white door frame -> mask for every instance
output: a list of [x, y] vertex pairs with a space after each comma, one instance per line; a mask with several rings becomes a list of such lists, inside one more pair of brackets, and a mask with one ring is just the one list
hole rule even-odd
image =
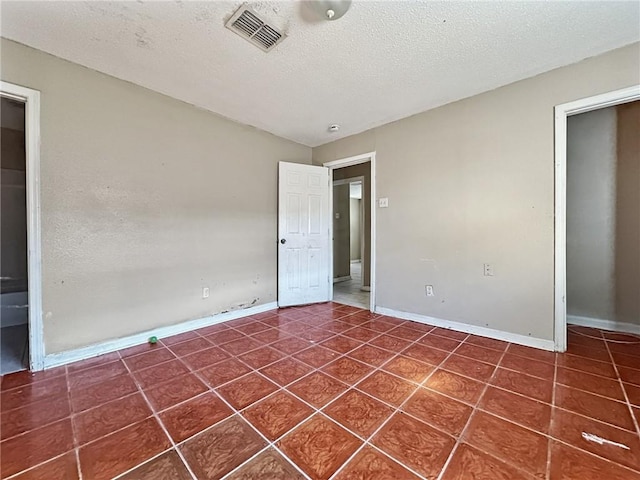
[[44, 345], [42, 303], [41, 243], [41, 226], [40, 179], [40, 92], [32, 89], [6, 82], [0, 80], [0, 96], [23, 102], [25, 103], [25, 123], [27, 218], [28, 268], [28, 314], [29, 336], [30, 371], [44, 370]]
[[567, 117], [573, 115], [622, 104], [640, 99], [640, 84], [631, 87], [602, 94], [562, 104], [555, 107], [555, 290], [554, 339], [556, 351], [562, 352], [566, 351], [567, 343], [566, 279], [566, 197], [567, 175]]
[[[364, 192], [365, 176], [357, 176], [333, 181], [332, 188], [336, 186], [354, 183], [361, 182], [362, 188], [362, 194], [363, 200], [365, 196]], [[365, 239], [365, 233], [363, 228], [365, 212], [364, 211], [364, 202], [361, 202], [360, 211], [360, 240], [361, 264], [365, 263], [364, 262], [362, 256], [362, 252], [364, 251]], [[364, 275], [361, 275], [361, 287], [364, 287]], [[332, 201], [333, 195], [331, 195], [331, 209], [333, 206]], [[332, 240], [332, 250], [333, 248], [333, 237]], [[333, 216], [332, 219], [333, 222]]]
[[[370, 162], [370, 182], [371, 198], [369, 199], [371, 203], [371, 219], [370, 258], [370, 311], [374, 313], [376, 305], [375, 301], [376, 283], [376, 183], [376, 176], [375, 172], [376, 158], [376, 151], [323, 163], [323, 166], [330, 168], [331, 180], [333, 170], [363, 163]], [[330, 238], [333, 238], [333, 194], [328, 196], [330, 202], [329, 215], [331, 216], [329, 224], [330, 232]], [[330, 275], [333, 279], [333, 248], [331, 248], [329, 261]], [[333, 289], [331, 289], [331, 294], [330, 299], [333, 300]]]

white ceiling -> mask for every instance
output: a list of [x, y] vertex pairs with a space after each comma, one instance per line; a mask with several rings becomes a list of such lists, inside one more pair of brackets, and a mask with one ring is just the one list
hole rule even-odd
[[[225, 22], [243, 2], [147, 2], [1, 2], [1, 34], [5, 37], [182, 100], [238, 121], [312, 147], [580, 60], [640, 40], [640, 2], [518, 2], [456, 2], [392, 1], [375, 2], [355, 0], [346, 16], [334, 22], [318, 20], [304, 2], [250, 2], [253, 8], [287, 33], [288, 37], [270, 53], [265, 53], [224, 27]], [[334, 122], [342, 126], [338, 133], [329, 133], [327, 127]]]

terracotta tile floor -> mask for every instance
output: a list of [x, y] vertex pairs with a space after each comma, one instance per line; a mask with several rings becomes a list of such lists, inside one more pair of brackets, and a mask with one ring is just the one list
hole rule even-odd
[[333, 303], [269, 312], [169, 338], [154, 346], [144, 345], [33, 375], [26, 372], [1, 377], [1, 477], [19, 479], [257, 479], [534, 479], [625, 480], [640, 479], [640, 338], [579, 327], [569, 327], [569, 352], [561, 355], [375, 314], [356, 308]]

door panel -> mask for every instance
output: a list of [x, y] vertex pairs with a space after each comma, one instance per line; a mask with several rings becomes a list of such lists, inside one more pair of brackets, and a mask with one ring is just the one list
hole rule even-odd
[[328, 301], [330, 293], [329, 258], [329, 170], [323, 167], [280, 162], [279, 166], [278, 269], [278, 302], [280, 306], [300, 305]]

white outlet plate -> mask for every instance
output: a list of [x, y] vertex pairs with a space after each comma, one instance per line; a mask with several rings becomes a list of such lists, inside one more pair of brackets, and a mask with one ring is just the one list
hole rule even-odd
[[425, 292], [426, 296], [433, 296], [435, 295], [434, 290], [432, 285], [425, 285]]
[[204, 299], [209, 297], [210, 295], [210, 288], [208, 287], [203, 287], [202, 292], [202, 298]]
[[379, 198], [378, 203], [379, 208], [388, 208], [389, 204], [389, 202], [388, 198], [384, 197], [386, 198]]
[[485, 263], [484, 266], [484, 276], [494, 276], [494, 272], [493, 265], [491, 264]]

